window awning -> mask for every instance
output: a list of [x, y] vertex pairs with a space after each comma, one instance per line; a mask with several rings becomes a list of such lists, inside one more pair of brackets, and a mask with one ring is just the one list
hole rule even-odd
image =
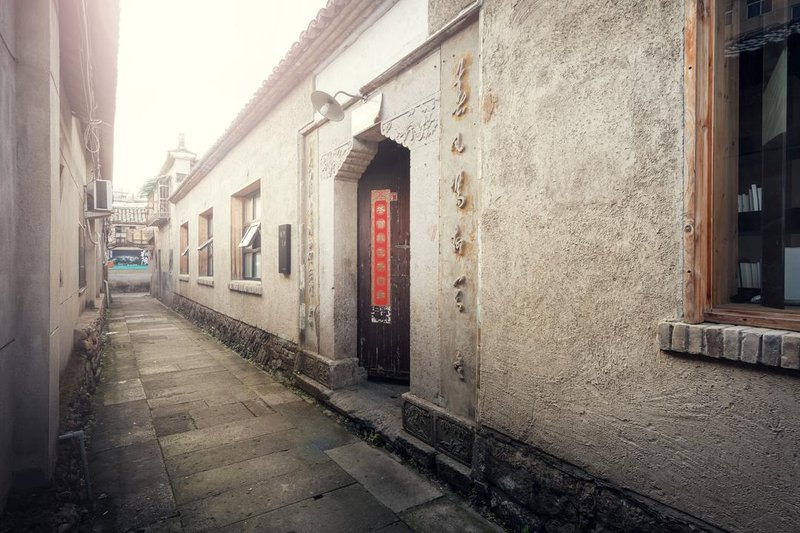
[[210, 245], [213, 241], [213, 237], [209, 237], [204, 243], [199, 246], [198, 246], [197, 250], [200, 251], [204, 249]]
[[245, 233], [238, 246], [241, 248], [251, 247], [255, 238], [259, 231], [260, 227], [260, 222], [253, 222], [247, 229]]

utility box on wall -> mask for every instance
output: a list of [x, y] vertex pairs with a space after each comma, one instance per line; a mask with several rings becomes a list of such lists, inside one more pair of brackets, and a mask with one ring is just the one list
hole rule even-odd
[[280, 274], [290, 274], [291, 268], [291, 224], [285, 224], [283, 225], [279, 225], [278, 231], [279, 243], [278, 269]]

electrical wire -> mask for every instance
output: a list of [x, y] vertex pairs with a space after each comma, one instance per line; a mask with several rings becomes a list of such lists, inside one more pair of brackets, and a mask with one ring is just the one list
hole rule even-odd
[[89, 29], [86, 0], [80, 0], [83, 40], [80, 49], [81, 78], [87, 110], [87, 122], [84, 132], [84, 147], [92, 158], [94, 181], [102, 178], [99, 154], [100, 150], [100, 137], [98, 129], [103, 121], [94, 117], [97, 110], [96, 97], [94, 90], [93, 76], [94, 72], [92, 67], [89, 34]]

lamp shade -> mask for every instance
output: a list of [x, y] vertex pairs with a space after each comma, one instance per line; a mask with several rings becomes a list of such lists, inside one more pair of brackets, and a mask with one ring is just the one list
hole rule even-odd
[[344, 112], [342, 106], [338, 103], [334, 97], [323, 91], [314, 91], [311, 95], [312, 104], [316, 112], [317, 112], [324, 117], [332, 121], [341, 121], [344, 116]]

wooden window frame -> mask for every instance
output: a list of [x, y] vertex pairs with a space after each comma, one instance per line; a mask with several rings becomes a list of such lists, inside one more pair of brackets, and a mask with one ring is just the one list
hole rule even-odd
[[83, 225], [79, 224], [78, 227], [78, 286], [79, 290], [85, 289], [87, 286], [86, 259], [86, 246], [85, 229]]
[[[723, 269], [714, 269], [715, 257], [723, 254], [725, 225], [732, 222], [714, 214], [714, 167], [715, 161], [713, 129], [714, 75], [715, 70], [714, 53], [716, 44], [715, 27], [715, 0], [687, 0], [685, 4], [684, 53], [685, 110], [684, 115], [685, 144], [684, 163], [685, 169], [683, 235], [684, 252], [683, 263], [683, 305], [684, 321], [690, 323], [712, 322], [800, 331], [800, 311], [771, 309], [744, 304], [724, 303], [715, 294], [714, 285], [723, 285], [723, 277], [731, 275]], [[721, 237], [715, 242], [715, 234]]]
[[189, 233], [188, 222], [187, 222], [180, 225], [180, 229], [179, 240], [180, 248], [178, 251], [180, 255], [179, 274], [184, 275], [189, 275]]
[[[246, 230], [254, 223], [260, 223], [263, 212], [263, 199], [259, 179], [231, 196], [231, 276], [232, 280], [252, 281], [256, 282], [260, 281], [263, 274], [263, 257], [262, 248], [243, 248], [239, 246]], [[244, 277], [246, 256], [257, 254], [261, 257], [260, 272], [258, 277]], [[249, 220], [246, 216], [247, 205], [257, 194], [259, 198], [259, 213], [253, 215]], [[264, 227], [258, 229], [259, 235]]]
[[213, 209], [209, 209], [199, 215], [198, 226], [198, 276], [207, 277], [213, 277], [214, 273], [213, 262]]

